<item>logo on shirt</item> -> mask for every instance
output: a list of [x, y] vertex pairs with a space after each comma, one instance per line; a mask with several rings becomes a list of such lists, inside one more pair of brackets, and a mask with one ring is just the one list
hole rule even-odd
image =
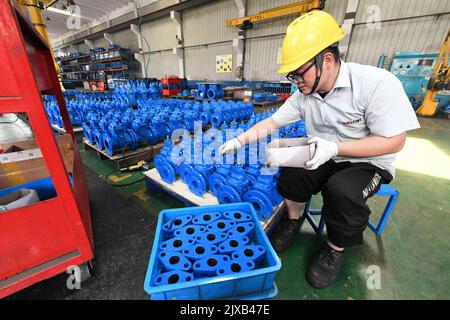
[[360, 123], [363, 121], [363, 118], [359, 118], [359, 119], [347, 121], [339, 121], [340, 124], [347, 126], [349, 126]]

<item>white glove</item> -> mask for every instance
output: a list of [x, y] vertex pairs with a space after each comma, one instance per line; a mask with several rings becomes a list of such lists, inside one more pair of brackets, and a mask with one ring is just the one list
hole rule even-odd
[[314, 137], [308, 141], [308, 144], [316, 144], [316, 149], [313, 158], [305, 163], [306, 169], [310, 170], [314, 170], [338, 154], [338, 147], [336, 143], [318, 137]]
[[237, 138], [233, 138], [220, 146], [219, 148], [219, 152], [222, 156], [223, 155], [227, 153], [233, 152], [241, 148], [243, 146]]

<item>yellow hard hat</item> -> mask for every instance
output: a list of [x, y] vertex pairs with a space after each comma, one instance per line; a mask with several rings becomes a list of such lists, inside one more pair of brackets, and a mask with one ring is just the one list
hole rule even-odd
[[345, 33], [340, 27], [334, 17], [325, 11], [314, 10], [303, 15], [296, 19], [288, 26], [285, 38], [283, 39], [281, 62], [282, 66], [278, 69], [278, 73], [288, 73], [294, 71], [306, 63], [317, 55], [322, 51], [345, 37]]

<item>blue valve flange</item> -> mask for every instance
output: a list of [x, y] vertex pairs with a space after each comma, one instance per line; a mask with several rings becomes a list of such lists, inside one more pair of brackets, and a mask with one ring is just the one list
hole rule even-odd
[[237, 224], [228, 231], [227, 234], [229, 237], [244, 236], [251, 238], [252, 238], [253, 234], [254, 234], [255, 224], [252, 222], [244, 222], [246, 223], [241, 223]]
[[241, 202], [241, 197], [237, 191], [233, 188], [228, 185], [223, 185], [221, 189], [218, 194], [218, 199], [221, 204], [224, 204]]
[[185, 256], [178, 252], [162, 251], [161, 251], [159, 255], [159, 259], [163, 266], [165, 270], [169, 271], [178, 270], [187, 271], [191, 269], [192, 267], [192, 263]]
[[199, 260], [211, 255], [215, 254], [219, 251], [218, 250], [217, 246], [207, 244], [200, 243], [190, 246], [186, 247], [182, 252], [184, 255], [186, 257], [193, 260]]
[[247, 213], [243, 212], [239, 210], [234, 210], [232, 211], [227, 211], [223, 214], [225, 218], [230, 219], [239, 223], [244, 222], [251, 221], [252, 219], [251, 215]]
[[272, 202], [265, 194], [260, 191], [256, 190], [250, 190], [244, 194], [243, 199], [244, 202], [249, 202], [252, 204], [256, 211], [260, 220], [264, 221], [271, 217], [273, 211]]
[[226, 262], [226, 263], [222, 264], [220, 268], [217, 269], [217, 275], [219, 276], [231, 274], [235, 274], [253, 270], [255, 268], [255, 264], [254, 262], [250, 260], [243, 261], [231, 259]]
[[221, 213], [219, 212], [210, 212], [195, 216], [192, 220], [193, 224], [197, 224], [206, 225], [211, 223], [221, 218]]
[[205, 226], [199, 225], [195, 225], [191, 224], [178, 229], [174, 232], [175, 236], [181, 237], [192, 236], [194, 237], [199, 235], [208, 230], [207, 229]]
[[167, 162], [163, 162], [158, 166], [156, 166], [157, 170], [163, 181], [165, 181], [167, 183], [172, 184], [175, 182], [176, 178], [176, 172], [173, 166]]
[[205, 179], [201, 174], [194, 170], [192, 170], [189, 176], [188, 181], [188, 186], [190, 191], [194, 194], [201, 197], [202, 196], [206, 193], [207, 189], [207, 187]]
[[249, 237], [243, 236], [237, 236], [235, 237], [231, 237], [226, 240], [218, 245], [219, 253], [222, 254], [230, 254], [235, 251], [239, 248], [248, 244], [250, 240]]
[[215, 245], [224, 241], [229, 237], [224, 233], [207, 232], [195, 237], [195, 240], [199, 243], [214, 245]]
[[218, 269], [226, 269], [226, 263], [231, 260], [229, 256], [216, 254], [204, 258], [198, 261], [193, 264], [193, 271], [196, 276], [204, 275], [205, 276], [215, 276]]
[[181, 179], [186, 183], [188, 183], [190, 174], [193, 170], [192, 166], [188, 164], [182, 164], [179, 169]]
[[157, 275], [154, 281], [154, 285], [157, 286], [167, 285], [174, 284], [178, 284], [191, 281], [195, 279], [194, 278], [193, 274], [183, 271], [175, 270]]
[[245, 260], [251, 260], [255, 262], [255, 263], [259, 262], [264, 259], [266, 253], [266, 249], [262, 246], [260, 245], [247, 245], [237, 249], [233, 254], [232, 252], [232, 258], [238, 260], [242, 261]]
[[226, 178], [223, 176], [217, 173], [213, 173], [213, 174], [209, 176], [208, 181], [208, 185], [213, 195], [218, 196], [219, 193], [222, 188], [226, 183]]
[[236, 222], [231, 220], [224, 219], [220, 219], [216, 221], [215, 221], [212, 223], [207, 225], [207, 227], [208, 231], [213, 232], [225, 232], [236, 225]]
[[166, 232], [172, 232], [187, 225], [188, 224], [192, 221], [193, 217], [192, 215], [186, 215], [182, 216], [173, 218], [167, 222], [163, 225], [163, 230]]
[[195, 243], [195, 241], [193, 237], [189, 238], [185, 237], [175, 237], [173, 238], [165, 241], [161, 243], [160, 248], [161, 250], [170, 251], [181, 251], [188, 247], [189, 246]]

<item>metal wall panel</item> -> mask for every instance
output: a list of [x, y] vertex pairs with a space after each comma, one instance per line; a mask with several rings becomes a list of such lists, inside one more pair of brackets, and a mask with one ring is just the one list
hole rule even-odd
[[148, 63], [147, 73], [149, 77], [161, 78], [167, 75], [178, 75], [179, 73], [178, 58], [170, 51], [166, 51], [164, 52], [160, 52], [154, 53], [150, 55], [150, 60], [147, 60], [149, 55], [146, 55], [146, 63]]
[[[216, 73], [216, 56], [221, 55], [232, 54], [233, 50], [231, 42], [223, 44], [204, 46], [189, 48], [185, 50], [185, 59], [186, 77], [190, 80], [211, 80], [215, 81], [220, 80], [234, 80], [234, 73]], [[233, 55], [233, 62], [235, 61], [234, 53]]]
[[[450, 2], [437, 0], [424, 2], [420, 1], [373, 1], [361, 0], [357, 16], [357, 20], [363, 24], [355, 25], [350, 43], [347, 61], [355, 62], [365, 64], [376, 65], [381, 54], [385, 53], [387, 56], [385, 68], [389, 70], [395, 52], [402, 51], [439, 52], [443, 41], [450, 27], [450, 15], [433, 16], [390, 21], [383, 22], [383, 20], [387, 20], [425, 15], [448, 12], [450, 11]], [[378, 28], [370, 28], [365, 23], [369, 17], [367, 13], [370, 5], [378, 5], [381, 13], [381, 21]]]
[[426, 1], [420, 0], [360, 0], [359, 2], [358, 11], [356, 15], [356, 23], [366, 22], [368, 18], [372, 18], [379, 8], [381, 20], [386, 20], [398, 18], [404, 18], [437, 13], [450, 12], [450, 2], [447, 0], [430, 0]]
[[[175, 25], [168, 15], [167, 17], [155, 20], [141, 25], [141, 31], [143, 35], [147, 41], [150, 48], [150, 52], [161, 50], [169, 49], [173, 48], [177, 46], [176, 33], [176, 29]], [[143, 49], [145, 53], [149, 51], [146, 43], [143, 39]]]
[[[282, 43], [287, 26], [299, 15], [291, 15], [270, 21], [255, 24], [253, 29], [247, 32], [246, 49], [244, 71], [245, 80], [252, 81], [275, 81], [284, 80], [284, 75], [280, 75], [276, 73], [278, 66], [276, 62], [278, 51]], [[254, 14], [267, 9], [292, 3], [297, 1], [287, 0], [268, 1], [248, 0], [248, 14]], [[343, 22], [348, 0], [328, 0], [325, 4], [325, 10], [333, 15], [339, 23]]]
[[187, 46], [203, 44], [231, 40], [235, 37], [237, 37], [237, 33], [236, 29], [226, 27], [226, 21], [238, 17], [238, 10], [234, 0], [222, 0], [196, 8], [187, 10], [182, 13], [184, 40], [184, 45]]

